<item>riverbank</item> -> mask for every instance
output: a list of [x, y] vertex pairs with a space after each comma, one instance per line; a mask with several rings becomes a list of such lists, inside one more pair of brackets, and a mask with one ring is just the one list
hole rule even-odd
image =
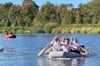
[[8, 32], [19, 33], [24, 33], [22, 34], [27, 33], [32, 33], [32, 27], [0, 27], [0, 33]]
[[94, 24], [72, 24], [74, 25], [69, 25], [61, 26], [57, 28], [55, 28], [51, 31], [54, 33], [80, 33], [85, 34], [83, 33], [88, 34], [100, 34], [100, 25], [98, 24], [99, 25], [96, 24], [92, 25]]
[[[100, 32], [100, 25], [94, 24], [95, 25], [91, 24], [73, 24], [69, 25], [58, 26], [55, 28], [50, 29], [51, 31], [49, 32], [54, 33], [80, 33], [85, 34], [83, 33], [92, 34], [99, 34]], [[46, 32], [43, 28], [39, 29], [41, 28], [27, 27], [0, 27], [0, 33], [3, 33], [9, 31], [7, 32], [21, 33], [27, 33], [25, 34], [30, 33], [28, 34], [33, 33], [46, 33]]]

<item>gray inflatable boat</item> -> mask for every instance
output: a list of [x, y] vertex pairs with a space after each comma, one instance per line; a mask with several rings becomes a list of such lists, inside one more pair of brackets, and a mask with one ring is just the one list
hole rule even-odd
[[50, 58], [68, 58], [81, 57], [87, 57], [89, 55], [83, 54], [81, 54], [73, 52], [69, 52], [57, 51], [52, 51], [48, 53], [47, 57]]

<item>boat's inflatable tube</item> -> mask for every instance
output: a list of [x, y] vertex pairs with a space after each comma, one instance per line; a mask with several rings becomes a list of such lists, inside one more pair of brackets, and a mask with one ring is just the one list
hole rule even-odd
[[9, 35], [7, 36], [3, 36], [3, 38], [16, 38], [16, 35]]
[[49, 52], [50, 53], [46, 56], [49, 58], [69, 58], [78, 57], [87, 56], [89, 56], [85, 54], [81, 54], [73, 52], [69, 52], [57, 51], [53, 51]]

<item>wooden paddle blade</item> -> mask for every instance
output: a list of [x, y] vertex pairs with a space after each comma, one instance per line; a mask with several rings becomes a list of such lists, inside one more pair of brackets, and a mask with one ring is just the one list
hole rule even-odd
[[45, 48], [43, 48], [37, 55], [37, 56], [41, 56], [45, 50]]
[[51, 47], [49, 48], [44, 52], [47, 53], [53, 48]]
[[85, 54], [89, 55], [89, 53], [86, 49], [82, 48], [81, 47], [81, 52], [85, 53]]

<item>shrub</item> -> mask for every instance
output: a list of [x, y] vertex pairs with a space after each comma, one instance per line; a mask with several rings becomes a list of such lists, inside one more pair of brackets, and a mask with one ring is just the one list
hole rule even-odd
[[56, 23], [47, 23], [44, 27], [44, 31], [47, 33], [51, 33], [53, 28], [55, 28], [59, 25]]

